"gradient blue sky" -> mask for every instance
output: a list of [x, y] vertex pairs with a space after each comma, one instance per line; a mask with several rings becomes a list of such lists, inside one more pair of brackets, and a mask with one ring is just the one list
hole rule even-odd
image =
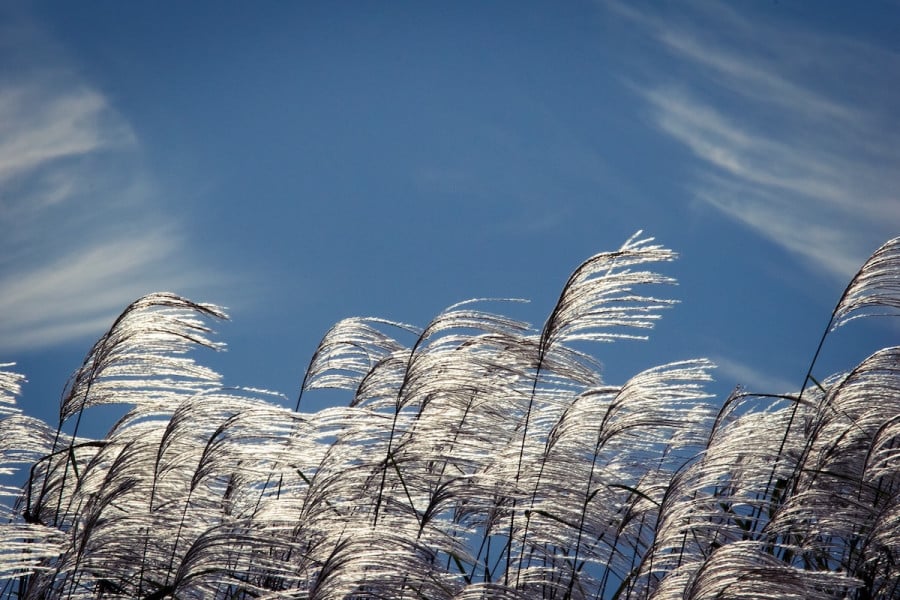
[[[217, 328], [229, 352], [197, 358], [224, 373], [226, 383], [276, 389], [292, 404], [306, 364], [327, 327], [344, 316], [378, 316], [423, 325], [442, 309], [463, 298], [491, 296], [530, 298], [531, 304], [499, 307], [540, 326], [570, 271], [591, 254], [616, 247], [639, 228], [682, 255], [663, 270], [681, 283], [667, 291], [682, 303], [668, 312], [646, 342], [596, 347], [613, 384], [642, 367], [705, 355], [720, 364], [712, 391], [725, 395], [737, 382], [763, 392], [799, 387], [819, 337], [848, 278], [877, 246], [900, 231], [900, 3], [872, 2], [472, 2], [434, 3], [44, 2], [3, 3], [0, 16], [0, 361], [15, 361], [30, 380], [20, 401], [26, 412], [52, 419], [67, 376], [122, 308], [143, 293], [166, 290], [227, 306], [233, 320]], [[817, 375], [848, 367], [882, 345], [896, 342], [898, 330], [875, 321], [842, 328], [828, 346]]]

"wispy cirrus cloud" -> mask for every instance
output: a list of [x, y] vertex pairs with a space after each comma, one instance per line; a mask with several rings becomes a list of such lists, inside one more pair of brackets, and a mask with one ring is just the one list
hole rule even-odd
[[44, 263], [33, 264], [0, 280], [0, 314], [4, 315], [4, 322], [0, 326], [0, 348], [5, 350], [37, 348], [84, 336], [95, 336], [107, 328], [113, 317], [130, 301], [147, 293], [155, 283], [166, 289], [197, 285], [188, 273], [167, 272], [159, 266], [172, 256], [173, 241], [165, 231], [156, 230], [135, 238], [110, 239], [77, 247], [65, 255]]
[[749, 17], [721, 5], [685, 4], [687, 15], [675, 20], [613, 2], [608, 5], [652, 37], [682, 77], [655, 71], [636, 87], [648, 105], [654, 126], [685, 146], [699, 162], [688, 187], [703, 205], [712, 206], [827, 273], [845, 280], [881, 241], [896, 234], [900, 227], [900, 115], [900, 55], [863, 41], [804, 31], [799, 26]]
[[40, 75], [12, 83], [0, 93], [0, 183], [48, 165], [52, 161], [81, 156], [109, 147], [126, 147], [134, 144], [134, 136], [126, 124], [117, 119], [102, 95], [97, 91], [78, 84], [57, 88]]
[[139, 166], [140, 143], [131, 126], [99, 89], [79, 76], [56, 46], [32, 24], [17, 33], [15, 49], [9, 41], [0, 45], [6, 55], [15, 54], [19, 68], [0, 77], [0, 229], [0, 350], [6, 355], [99, 334], [126, 304], [142, 294], [162, 289], [191, 290], [215, 278], [184, 257], [185, 243], [178, 223], [162, 216], [154, 206], [152, 178]]
[[740, 386], [752, 393], [780, 394], [793, 392], [798, 390], [800, 382], [792, 381], [764, 371], [745, 363], [721, 355], [713, 358], [713, 361], [716, 365], [715, 378], [719, 381], [734, 387]]

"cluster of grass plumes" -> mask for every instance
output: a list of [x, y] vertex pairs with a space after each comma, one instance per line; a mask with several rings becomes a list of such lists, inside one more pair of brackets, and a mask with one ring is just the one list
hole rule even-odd
[[[593, 256], [571, 275], [543, 329], [481, 310], [477, 301], [450, 307], [423, 329], [376, 319], [347, 319], [327, 332], [309, 366], [300, 393], [323, 388], [347, 389], [350, 405], [310, 414], [282, 407], [253, 390], [222, 389], [217, 374], [194, 363], [186, 353], [196, 345], [213, 347], [208, 322], [225, 316], [219, 309], [166, 294], [151, 295], [132, 304], [93, 348], [63, 394], [58, 428], [23, 415], [11, 402], [22, 380], [10, 372], [0, 372], [0, 469], [28, 475], [23, 489], [0, 488], [0, 596], [7, 598], [459, 598], [633, 598], [900, 598], [900, 347], [881, 349], [850, 371], [817, 381], [810, 373], [804, 390], [771, 398], [737, 392], [723, 403], [711, 401], [702, 389], [713, 365], [701, 359], [668, 364], [637, 374], [622, 386], [606, 385], [583, 343], [637, 336], [671, 303], [644, 290], [671, 281], [644, 266], [675, 258], [671, 251], [635, 237], [617, 251]], [[865, 264], [840, 301], [828, 329], [872, 311], [900, 309], [900, 237], [886, 244]], [[126, 403], [130, 408], [101, 441], [77, 436], [77, 424], [93, 406]], [[62, 434], [63, 423], [75, 421], [75, 435]]]

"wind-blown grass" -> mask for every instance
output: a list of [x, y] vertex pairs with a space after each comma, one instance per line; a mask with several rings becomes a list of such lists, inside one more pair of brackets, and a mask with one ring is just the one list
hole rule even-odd
[[[881, 349], [849, 371], [817, 381], [811, 365], [803, 390], [773, 397], [736, 391], [723, 402], [713, 402], [703, 390], [713, 365], [702, 358], [677, 362], [640, 372], [619, 387], [605, 383], [584, 344], [641, 336], [671, 303], [651, 290], [672, 282], [645, 266], [674, 259], [674, 252], [635, 236], [619, 249], [591, 257], [570, 276], [543, 329], [481, 309], [483, 302], [468, 301], [448, 308], [423, 329], [378, 319], [348, 318], [327, 332], [309, 364], [295, 411], [271, 402], [260, 392], [222, 388], [217, 374], [196, 364], [188, 354], [196, 346], [215, 348], [209, 322], [225, 317], [221, 309], [168, 294], [153, 294], [132, 303], [93, 348], [65, 390], [56, 427], [23, 415], [13, 402], [23, 380], [5, 365], [0, 373], [0, 470], [26, 478], [23, 488], [0, 488], [0, 595], [6, 598], [424, 598], [429, 599], [614, 598], [900, 598], [900, 347]], [[828, 331], [859, 316], [900, 309], [900, 237], [880, 248], [854, 278], [835, 310]], [[93, 406], [122, 403], [130, 407], [101, 441], [78, 436], [78, 425]], [[322, 388], [346, 390], [347, 406], [302, 413], [302, 395]]]

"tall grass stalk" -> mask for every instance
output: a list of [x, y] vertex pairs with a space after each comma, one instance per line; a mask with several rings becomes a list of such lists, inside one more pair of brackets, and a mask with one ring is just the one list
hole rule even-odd
[[[14, 404], [24, 380], [0, 364], [0, 515], [0, 598], [143, 598], [451, 599], [900, 598], [900, 347], [882, 348], [846, 372], [815, 378], [816, 351], [801, 389], [768, 394], [737, 391], [718, 404], [703, 390], [715, 366], [703, 359], [684, 360], [645, 370], [619, 386], [604, 381], [589, 344], [641, 337], [673, 302], [652, 292], [673, 280], [645, 268], [675, 259], [675, 253], [637, 235], [616, 251], [596, 254], [574, 270], [542, 328], [489, 311], [498, 301], [469, 301], [450, 307], [423, 328], [371, 318], [347, 318], [327, 332], [310, 361], [293, 411], [259, 391], [222, 388], [219, 375], [193, 361], [193, 349], [220, 347], [211, 337], [213, 322], [226, 316], [221, 309], [168, 294], [152, 294], [130, 305], [88, 354], [63, 393], [58, 422], [50, 425], [26, 415]], [[900, 307], [900, 241], [899, 237], [886, 243], [864, 264], [838, 302], [818, 350], [838, 327], [862, 316], [895, 315]], [[86, 439], [79, 426], [96, 406], [111, 404], [129, 407], [102, 440]], [[301, 413], [301, 397], [324, 388], [345, 390], [346, 405]]]

